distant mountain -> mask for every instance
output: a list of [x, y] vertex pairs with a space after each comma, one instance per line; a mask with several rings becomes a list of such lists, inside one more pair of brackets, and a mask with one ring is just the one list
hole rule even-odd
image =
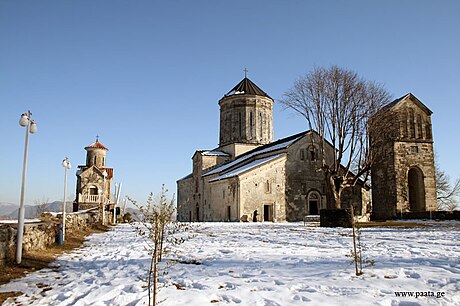
[[[33, 218], [39, 215], [43, 212], [58, 212], [62, 211], [62, 201], [56, 201], [40, 205], [25, 205], [25, 218]], [[17, 219], [18, 216], [19, 206], [14, 204], [8, 203], [0, 203], [0, 219]], [[72, 203], [67, 202], [66, 209], [67, 213], [72, 211]]]
[[0, 216], [8, 216], [15, 211], [17, 211], [18, 207], [18, 205], [12, 203], [0, 202]]

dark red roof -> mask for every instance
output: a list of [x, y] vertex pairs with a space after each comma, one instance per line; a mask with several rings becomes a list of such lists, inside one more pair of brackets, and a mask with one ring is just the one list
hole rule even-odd
[[112, 179], [113, 177], [113, 168], [102, 168], [100, 169], [102, 173], [105, 169], [107, 173], [107, 179]]
[[85, 150], [92, 149], [101, 149], [109, 151], [108, 150], [108, 148], [106, 147], [101, 143], [97, 140], [95, 140], [97, 141], [84, 148]]

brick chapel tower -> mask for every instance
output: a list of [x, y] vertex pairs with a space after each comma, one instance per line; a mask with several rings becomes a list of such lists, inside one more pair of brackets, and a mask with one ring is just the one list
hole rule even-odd
[[220, 112], [220, 132], [219, 149], [230, 154], [233, 160], [237, 156], [255, 148], [255, 147], [272, 142], [274, 137], [273, 132], [273, 106], [274, 100], [249, 79], [245, 75], [244, 79], [240, 82], [219, 100]]
[[97, 137], [95, 142], [85, 147], [86, 153], [86, 165], [78, 165], [77, 172], [76, 199], [74, 203], [74, 211], [98, 207], [102, 204], [110, 204], [111, 200], [111, 184], [113, 177], [113, 168], [106, 168], [106, 154], [109, 149], [99, 142], [98, 137]]
[[376, 158], [372, 168], [372, 192], [373, 214], [375, 219], [393, 219], [403, 212], [412, 212], [431, 211], [437, 209], [435, 170], [431, 118], [432, 111], [413, 95], [409, 93], [382, 108], [371, 121], [375, 126], [371, 129], [371, 149]]

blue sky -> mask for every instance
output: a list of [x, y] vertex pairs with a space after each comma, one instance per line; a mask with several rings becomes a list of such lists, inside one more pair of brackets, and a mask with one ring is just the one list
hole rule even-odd
[[[248, 77], [277, 101], [296, 79], [315, 67], [335, 65], [353, 70], [365, 78], [383, 83], [396, 99], [411, 91], [434, 112], [432, 117], [435, 146], [442, 167], [453, 178], [460, 176], [460, 165], [457, 158], [459, 147], [455, 125], [460, 111], [459, 87], [460, 81], [460, 2], [456, 1], [146, 1], [89, 0], [71, 1], [0, 1], [0, 159], [2, 163], [0, 174], [0, 202], [19, 203], [25, 129], [18, 125], [20, 114], [30, 109], [40, 131], [30, 136], [26, 204], [45, 197], [51, 200], [61, 200], [63, 195], [63, 176], [62, 159], [67, 156], [74, 165], [68, 177], [68, 193], [75, 195], [75, 165], [85, 163], [85, 147], [94, 141], [96, 134], [108, 148], [107, 165], [114, 168], [116, 182], [123, 182], [123, 193], [144, 201], [150, 191], [157, 192], [164, 183], [172, 194], [176, 189], [176, 180], [191, 172], [191, 157], [196, 149], [211, 149], [218, 145], [219, 117], [218, 100], [244, 77], [243, 69], [248, 68]], [[275, 140], [306, 129], [306, 122], [275, 103], [274, 116]]]

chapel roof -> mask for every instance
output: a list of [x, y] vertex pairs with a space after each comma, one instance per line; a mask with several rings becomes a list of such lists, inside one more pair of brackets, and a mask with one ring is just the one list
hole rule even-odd
[[89, 145], [84, 148], [85, 150], [92, 149], [102, 149], [108, 151], [108, 148], [103, 145], [103, 144], [99, 142], [98, 138], [95, 139], [97, 140], [93, 143]]
[[248, 78], [244, 77], [242, 81], [241, 81], [233, 88], [227, 93], [223, 96], [225, 97], [229, 97], [230, 96], [247, 94], [248, 95], [255, 95], [267, 97], [271, 99], [273, 99], [254, 83]]

